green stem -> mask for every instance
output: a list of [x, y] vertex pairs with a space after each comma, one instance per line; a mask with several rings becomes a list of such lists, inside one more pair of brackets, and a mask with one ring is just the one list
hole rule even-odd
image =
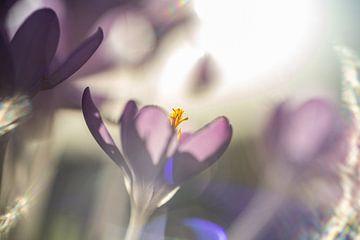
[[141, 236], [142, 231], [149, 218], [151, 214], [150, 212], [145, 209], [141, 209], [132, 206], [131, 208], [131, 212], [130, 221], [127, 230], [125, 238], [125, 240], [139, 240]]

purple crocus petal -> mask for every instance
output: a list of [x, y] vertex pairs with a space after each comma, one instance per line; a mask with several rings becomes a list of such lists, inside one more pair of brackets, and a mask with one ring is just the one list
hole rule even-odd
[[86, 88], [84, 91], [82, 101], [82, 109], [85, 121], [91, 133], [97, 142], [107, 155], [121, 168], [126, 171], [128, 171], [128, 169], [124, 159], [105, 126], [103, 122], [100, 114], [98, 110], [92, 100], [89, 88]]
[[36, 11], [28, 17], [18, 30], [11, 42], [11, 47], [14, 63], [16, 75], [15, 83], [18, 91], [26, 92], [32, 95], [38, 91], [40, 82], [44, 77], [47, 66], [55, 54], [59, 38], [59, 23], [56, 15], [53, 10], [45, 8]]
[[266, 127], [263, 136], [264, 134], [264, 142], [266, 147], [268, 151], [274, 154], [278, 154], [275, 151], [280, 148], [279, 145], [281, 132], [282, 128], [288, 121], [287, 119], [289, 112], [288, 105], [287, 107], [286, 103], [282, 103], [277, 106], [273, 111], [271, 117], [270, 115], [269, 121]]
[[135, 122], [135, 127], [138, 133], [140, 138], [144, 141], [151, 157], [151, 159], [154, 165], [157, 165], [168, 146], [172, 136], [174, 132], [173, 128], [170, 124], [167, 114], [163, 110], [158, 107], [152, 106], [148, 106], [141, 109], [136, 117]]
[[181, 142], [178, 148], [178, 152], [187, 152], [193, 155], [198, 161], [202, 162], [206, 160], [220, 149], [225, 145], [227, 146], [230, 141], [232, 134], [232, 130], [230, 125], [228, 121], [225, 117], [221, 117], [216, 119], [212, 122], [191, 136], [187, 138], [187, 140]]
[[165, 113], [159, 108], [155, 106], [147, 106], [138, 111], [135, 102], [129, 101], [126, 106], [120, 119], [121, 129], [121, 140], [124, 153], [136, 176], [146, 181], [148, 181], [157, 177], [162, 168], [157, 165], [164, 156], [169, 143], [170, 139], [174, 132]]
[[14, 89], [14, 84], [13, 86], [14, 78], [14, 71], [13, 62], [11, 56], [9, 43], [5, 40], [3, 36], [0, 34], [0, 59], [2, 59], [2, 61], [0, 65], [0, 98], [10, 95], [11, 95]]
[[327, 140], [333, 131], [335, 130], [338, 123], [334, 107], [329, 103], [323, 100], [317, 99], [308, 101], [298, 108], [289, 118], [289, 122], [284, 126], [283, 132], [281, 138], [281, 143], [284, 147], [285, 153], [291, 160], [302, 161], [316, 157], [317, 152], [321, 151]]
[[190, 136], [184, 141], [180, 142], [176, 152], [167, 161], [164, 168], [164, 180], [169, 184], [179, 184], [202, 171], [214, 163], [222, 155], [229, 144], [232, 136], [232, 128], [226, 117], [219, 117], [201, 129]]
[[131, 100], [127, 102], [119, 121], [121, 126], [121, 135], [120, 133], [121, 138], [122, 148], [124, 152], [125, 156], [131, 156], [132, 146], [135, 143], [133, 142], [135, 131], [134, 122], [138, 109], [136, 102], [132, 100]]
[[152, 162], [151, 157], [147, 149], [145, 141], [141, 139], [136, 129], [135, 124], [135, 118], [138, 112], [137, 104], [133, 101], [129, 101], [126, 105], [124, 110], [120, 119], [121, 131], [121, 140], [124, 154], [128, 162], [137, 178], [147, 181], [154, 178], [157, 173], [158, 169]]
[[227, 240], [227, 237], [224, 229], [220, 226], [212, 222], [203, 219], [197, 218], [188, 218], [190, 219], [185, 219], [183, 222], [184, 225], [188, 227], [195, 233], [196, 237], [197, 240]]
[[91, 36], [82, 43], [56, 70], [47, 77], [47, 82], [44, 83], [43, 89], [48, 89], [54, 87], [63, 81], [68, 78], [83, 66], [94, 53], [97, 49], [101, 43], [103, 39], [103, 32], [101, 28], [99, 28], [96, 33]]

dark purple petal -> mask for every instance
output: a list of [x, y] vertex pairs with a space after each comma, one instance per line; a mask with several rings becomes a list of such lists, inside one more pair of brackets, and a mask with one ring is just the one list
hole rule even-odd
[[135, 132], [135, 128], [134, 126], [135, 122], [135, 117], [138, 111], [138, 108], [135, 102], [131, 100], [127, 102], [119, 121], [121, 126], [121, 134], [120, 132], [122, 148], [125, 155], [126, 156], [132, 155], [131, 154], [133, 140]]
[[36, 11], [28, 17], [18, 30], [11, 42], [11, 47], [14, 63], [16, 75], [16, 84], [17, 90], [29, 93], [31, 95], [38, 91], [40, 82], [44, 79], [47, 67], [55, 54], [59, 38], [59, 24], [58, 19], [54, 11], [50, 9], [42, 9]]
[[11, 95], [14, 89], [14, 71], [13, 62], [11, 56], [9, 43], [5, 40], [3, 36], [0, 34], [0, 57], [1, 61], [0, 68], [0, 98], [5, 97]]
[[195, 233], [196, 237], [197, 240], [227, 240], [227, 237], [224, 229], [220, 226], [212, 222], [203, 219], [197, 218], [188, 218], [190, 219], [185, 219], [183, 222], [184, 225], [188, 227]]
[[82, 43], [56, 70], [47, 77], [47, 81], [44, 84], [43, 88], [46, 89], [52, 88], [68, 78], [83, 66], [94, 53], [97, 49], [101, 43], [103, 39], [103, 32], [101, 28], [99, 28], [96, 33], [91, 36]]
[[105, 126], [103, 122], [100, 114], [98, 110], [92, 100], [89, 88], [86, 88], [84, 91], [82, 101], [82, 109], [85, 121], [91, 133], [97, 142], [107, 155], [121, 168], [126, 171], [128, 171], [128, 168], [119, 150], [115, 144], [113, 140]]
[[[178, 184], [182, 182], [204, 170], [215, 162], [223, 154], [230, 142], [232, 135], [232, 128], [228, 121], [225, 117], [219, 117], [201, 129], [190, 136], [188, 136], [186, 140], [180, 142], [179, 147], [171, 158], [170, 157], [164, 167], [165, 180], [172, 179], [173, 183]], [[171, 177], [171, 166], [172, 168], [172, 178]], [[172, 184], [172, 182], [166, 181], [170, 184]], [[168, 163], [172, 161], [172, 164]]]
[[121, 137], [122, 148], [126, 158], [127, 158], [129, 164], [137, 177], [144, 179], [152, 178], [155, 170], [154, 166], [151, 163], [151, 158], [145, 146], [145, 142], [141, 140], [135, 128], [135, 117], [138, 112], [138, 108], [135, 102], [131, 100], [127, 102], [127, 103], [120, 118], [121, 131], [120, 135]]

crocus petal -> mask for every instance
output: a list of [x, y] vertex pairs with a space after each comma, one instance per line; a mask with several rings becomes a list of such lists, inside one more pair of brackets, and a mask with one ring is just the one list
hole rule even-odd
[[121, 134], [120, 132], [122, 148], [125, 155], [126, 157], [131, 156], [131, 152], [136, 149], [131, 148], [134, 143], [133, 140], [135, 132], [134, 121], [136, 115], [138, 111], [138, 108], [135, 102], [131, 100], [127, 102], [119, 121], [121, 126]]
[[45, 74], [47, 66], [55, 54], [59, 38], [59, 23], [56, 15], [54, 11], [50, 9], [43, 9], [35, 11], [32, 15], [31, 14], [18, 30], [11, 42], [11, 47], [14, 63], [16, 75], [16, 81], [15, 81], [17, 90], [28, 93], [31, 95], [35, 93], [39, 89], [39, 85]]
[[105, 126], [103, 122], [100, 114], [98, 110], [92, 100], [89, 88], [86, 88], [84, 91], [82, 101], [82, 107], [84, 118], [89, 129], [91, 133], [97, 142], [107, 155], [121, 168], [126, 171], [128, 171], [127, 166], [119, 150], [115, 144], [113, 140]]
[[135, 128], [135, 117], [138, 111], [138, 107], [134, 101], [128, 101], [126, 105], [120, 118], [121, 132], [120, 134], [121, 138], [122, 148], [129, 165], [133, 169], [134, 173], [138, 178], [147, 179], [151, 178], [155, 170], [153, 164], [151, 164], [151, 158], [145, 146], [145, 143], [140, 138]]
[[305, 103], [296, 110], [289, 120], [288, 124], [285, 125], [282, 138], [282, 144], [286, 153], [291, 160], [301, 161], [316, 157], [317, 152], [322, 151], [323, 146], [327, 143], [327, 139], [331, 134], [331, 132], [336, 130], [336, 125], [338, 123], [334, 108], [331, 104], [324, 100], [314, 99]]
[[43, 89], [48, 89], [54, 87], [63, 81], [68, 78], [83, 66], [94, 53], [97, 49], [101, 43], [103, 39], [103, 32], [101, 28], [99, 28], [96, 33], [91, 36], [82, 43], [56, 70], [47, 77], [47, 81], [43, 84]]
[[225, 117], [219, 117], [195, 133], [188, 137], [185, 141], [181, 141], [177, 150], [167, 161], [164, 168], [164, 180], [169, 184], [179, 184], [204, 170], [216, 161], [223, 153], [229, 144], [232, 136], [232, 128], [228, 121]]
[[196, 237], [197, 240], [227, 240], [227, 237], [224, 229], [218, 225], [212, 222], [203, 219], [197, 218], [188, 218], [190, 219], [185, 219], [183, 222], [184, 225], [188, 227], [195, 233]]
[[135, 126], [140, 137], [140, 138], [144, 140], [152, 161], [154, 165], [158, 164], [162, 156], [167, 148], [173, 134], [174, 133], [173, 128], [170, 124], [168, 117], [164, 111], [158, 107], [152, 106], [148, 106], [141, 109], [135, 120]]
[[0, 58], [2, 61], [0, 65], [0, 98], [5, 97], [11, 94], [14, 88], [13, 81], [14, 83], [14, 71], [13, 62], [11, 56], [9, 43], [5, 40], [3, 36], [0, 34]]
[[289, 111], [288, 107], [285, 102], [277, 106], [273, 111], [270, 117], [267, 125], [265, 129], [263, 134], [264, 136], [264, 142], [265, 146], [270, 153], [276, 154], [277, 149], [281, 148], [279, 144], [280, 144], [281, 133], [283, 126], [287, 124], [288, 120]]
[[121, 127], [121, 139], [124, 153], [135, 174], [137, 177], [147, 181], [156, 178], [161, 168], [157, 165], [164, 154], [172, 133], [172, 128], [164, 112], [160, 108], [153, 106], [149, 106], [142, 108], [138, 113], [136, 103], [130, 100], [126, 106], [120, 119]]
[[178, 148], [178, 152], [187, 152], [193, 155], [198, 161], [202, 162], [207, 160], [211, 156], [217, 152], [226, 145], [227, 146], [230, 141], [232, 134], [231, 126], [228, 121], [225, 117], [220, 117], [215, 120], [191, 136], [187, 137], [187, 140], [181, 142]]

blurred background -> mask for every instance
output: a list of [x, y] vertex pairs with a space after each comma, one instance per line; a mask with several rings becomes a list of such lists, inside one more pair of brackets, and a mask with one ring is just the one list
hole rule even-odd
[[[60, 20], [61, 33], [58, 57], [63, 58], [100, 26], [104, 31], [104, 40], [98, 50], [79, 72], [53, 90], [40, 93], [34, 100], [32, 112], [26, 122], [15, 129], [8, 152], [3, 179], [5, 186], [2, 190], [5, 203], [10, 205], [18, 196], [31, 196], [27, 212], [10, 234], [9, 239], [69, 240], [96, 239], [114, 240], [123, 238], [129, 220], [129, 202], [120, 171], [95, 142], [85, 124], [81, 110], [81, 98], [84, 88], [89, 86], [115, 141], [119, 144], [118, 119], [126, 102], [133, 98], [141, 106], [152, 104], [157, 105], [170, 112], [173, 107], [182, 107], [190, 119], [182, 125], [184, 131], [198, 129], [219, 115], [228, 116], [233, 128], [233, 138], [228, 149], [217, 163], [200, 175], [189, 180], [171, 200], [157, 211], [154, 217], [155, 231], [165, 231], [165, 239], [197, 239], [192, 231], [181, 223], [183, 219], [195, 217], [208, 220], [227, 230], [236, 224], [238, 217], [249, 205], [254, 194], [260, 189], [270, 196], [278, 194], [262, 181], [265, 169], [272, 160], [259, 149], [265, 124], [277, 103], [287, 100], [298, 103], [311, 97], [324, 97], [340, 104], [343, 72], [336, 46], [344, 46], [356, 54], [360, 49], [360, 31], [356, 24], [360, 21], [360, 2], [355, 0], [297, 0], [241, 0], [237, 1], [193, 0], [18, 0], [10, 9], [6, 19], [8, 31], [11, 37], [24, 20], [36, 9], [47, 7], [54, 9]], [[338, 179], [322, 176], [306, 177], [288, 193], [289, 199], [272, 217], [256, 239], [319, 239], [309, 233], [320, 231], [322, 221], [335, 205], [339, 194], [340, 183]], [[162, 239], [150, 234], [143, 239]]]

